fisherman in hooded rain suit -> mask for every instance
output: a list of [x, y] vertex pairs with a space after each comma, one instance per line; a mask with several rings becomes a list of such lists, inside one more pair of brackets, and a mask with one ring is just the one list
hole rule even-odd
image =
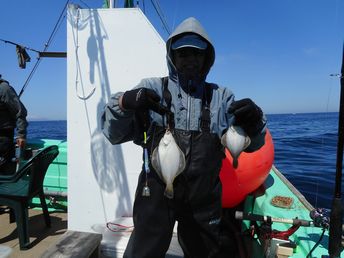
[[[234, 100], [234, 94], [227, 88], [223, 88], [213, 83], [207, 83], [205, 79], [215, 59], [215, 50], [206, 32], [198, 21], [191, 17], [182, 22], [169, 37], [166, 44], [169, 76], [165, 78], [145, 78], [132, 90], [113, 94], [102, 115], [102, 128], [104, 134], [113, 145], [133, 140], [136, 144], [142, 144], [143, 129], [148, 129], [146, 146], [150, 155], [158, 145], [166, 130], [168, 124], [178, 145], [184, 154], [186, 163], [185, 169], [174, 181], [174, 198], [169, 200], [164, 194], [165, 185], [149, 163], [150, 172], [147, 179], [144, 170], [140, 174], [135, 198], [133, 214], [134, 228], [125, 252], [124, 257], [135, 258], [145, 258], [164, 257], [169, 247], [175, 222], [178, 221], [178, 240], [186, 257], [200, 258], [205, 257], [229, 257], [221, 253], [219, 239], [221, 215], [221, 183], [219, 177], [224, 151], [220, 138], [233, 123], [242, 127], [252, 140], [245, 152], [252, 152], [264, 145], [265, 127], [266, 122], [261, 110], [251, 99]], [[139, 115], [148, 110], [148, 123]], [[141, 193], [147, 184], [150, 190], [150, 196]]]
[[16, 163], [12, 161], [12, 160], [15, 155], [14, 136], [14, 131], [16, 127], [16, 143], [20, 148], [24, 148], [26, 143], [26, 139], [27, 129], [28, 123], [26, 119], [27, 113], [26, 109], [20, 100], [14, 89], [9, 84], [6, 80], [3, 80], [0, 75], [0, 175], [10, 174], [15, 172]]

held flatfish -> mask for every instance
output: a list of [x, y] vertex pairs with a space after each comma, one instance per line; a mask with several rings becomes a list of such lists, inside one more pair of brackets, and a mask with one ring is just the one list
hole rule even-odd
[[173, 190], [173, 182], [176, 177], [184, 170], [185, 166], [185, 158], [184, 154], [180, 149], [177, 144], [170, 130], [166, 130], [166, 131], [163, 137], [160, 141], [158, 146], [154, 150], [152, 154], [152, 165], [160, 177], [166, 184], [166, 188], [164, 194], [166, 197], [172, 199], [174, 195]]
[[236, 168], [238, 167], [238, 158], [242, 151], [248, 147], [251, 142], [250, 138], [249, 138], [241, 127], [231, 125], [228, 129], [226, 133], [222, 136], [221, 141], [222, 145], [226, 147], [229, 151], [233, 159], [233, 167]]

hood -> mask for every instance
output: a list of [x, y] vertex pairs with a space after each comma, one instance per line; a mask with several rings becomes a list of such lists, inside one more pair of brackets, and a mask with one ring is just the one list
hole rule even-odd
[[9, 84], [9, 82], [5, 80], [0, 77], [0, 84], [4, 82], [8, 84]]
[[201, 79], [204, 81], [210, 69], [214, 63], [215, 57], [215, 51], [212, 43], [207, 33], [198, 20], [193, 17], [190, 17], [183, 21], [174, 31], [169, 37], [166, 43], [167, 57], [169, 71], [171, 80], [177, 80], [178, 76], [174, 63], [173, 64], [171, 45], [177, 37], [178, 38], [184, 34], [190, 34], [188, 33], [196, 34], [203, 38], [208, 44], [205, 61], [204, 71]]

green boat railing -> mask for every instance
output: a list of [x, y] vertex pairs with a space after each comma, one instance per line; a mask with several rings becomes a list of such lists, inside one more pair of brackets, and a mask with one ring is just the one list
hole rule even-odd
[[[256, 195], [250, 195], [246, 198], [244, 212], [249, 213], [256, 214], [278, 218], [293, 219], [297, 218], [301, 220], [312, 221], [310, 215], [310, 211], [314, 209], [313, 207], [295, 187], [273, 166], [267, 179], [264, 184], [264, 191]], [[313, 247], [318, 241], [323, 231], [322, 228], [312, 226], [310, 227], [305, 227], [301, 226], [296, 232], [289, 237], [289, 238], [296, 246], [291, 257], [296, 258], [305, 258]], [[329, 238], [328, 231], [327, 229], [320, 243], [312, 253], [312, 257], [322, 257], [322, 255], [328, 255], [328, 240]], [[276, 196], [282, 196], [292, 200], [290, 207], [286, 208], [275, 206], [272, 203], [272, 199]], [[291, 225], [284, 223], [272, 223], [272, 230], [285, 231], [289, 229]], [[250, 227], [250, 221], [243, 221], [243, 230], [248, 230]], [[267, 243], [260, 243], [261, 249], [265, 249], [262, 246]], [[258, 254], [254, 257], [263, 257]], [[272, 245], [276, 243], [270, 240]], [[270, 248], [274, 249], [271, 245]], [[258, 238], [257, 241], [259, 243]]]
[[[52, 145], [57, 145], [59, 149], [59, 154], [49, 167], [45, 177], [43, 185], [44, 187], [44, 192], [47, 199], [48, 208], [52, 210], [60, 210], [67, 211], [67, 142], [62, 140], [42, 139], [37, 139], [35, 140], [30, 140], [27, 147], [32, 149], [33, 153], [38, 149], [46, 147]], [[40, 203], [38, 198], [34, 198], [31, 205], [33, 207], [40, 207]]]

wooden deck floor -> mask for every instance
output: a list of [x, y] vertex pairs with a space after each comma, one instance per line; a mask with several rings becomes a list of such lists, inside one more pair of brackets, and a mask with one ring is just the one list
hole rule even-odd
[[17, 232], [16, 227], [16, 223], [9, 223], [9, 215], [7, 212], [0, 215], [0, 245], [4, 245], [12, 248], [12, 253], [10, 257], [13, 258], [23, 257], [28, 258], [36, 258], [40, 257], [43, 253], [51, 244], [55, 243], [58, 239], [67, 229], [67, 213], [63, 212], [50, 212], [51, 222], [51, 228], [46, 228], [44, 220], [43, 215], [41, 210], [29, 209], [29, 231], [30, 241], [32, 246], [30, 249], [21, 251], [19, 247], [19, 241]]

